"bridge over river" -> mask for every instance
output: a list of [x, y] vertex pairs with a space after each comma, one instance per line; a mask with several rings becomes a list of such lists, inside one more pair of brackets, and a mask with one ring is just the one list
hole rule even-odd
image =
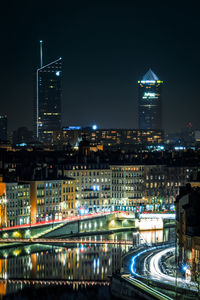
[[55, 238], [60, 237], [64, 238], [71, 235], [89, 235], [93, 233], [103, 232], [113, 232], [118, 230], [141, 229], [145, 225], [144, 229], [161, 229], [163, 226], [163, 219], [174, 219], [176, 214], [170, 213], [158, 213], [154, 214], [150, 213], [144, 213], [140, 215], [133, 212], [113, 211], [115, 212], [108, 212], [98, 213], [81, 216], [77, 216], [69, 217], [63, 220], [55, 220], [46, 222], [42, 222], [31, 224], [26, 224], [18, 226], [9, 227], [0, 229], [0, 238], [5, 240], [10, 239], [20, 239], [24, 238], [27, 239], [43, 237], [44, 238]]

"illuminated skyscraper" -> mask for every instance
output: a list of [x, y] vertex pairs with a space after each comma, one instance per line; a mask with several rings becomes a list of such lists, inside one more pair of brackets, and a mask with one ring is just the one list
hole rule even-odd
[[42, 59], [42, 41], [40, 42], [41, 48], [41, 66], [36, 72], [36, 87], [34, 105], [34, 133], [36, 138], [41, 142], [47, 143], [51, 143], [53, 138], [53, 131], [61, 129], [61, 104], [62, 92], [61, 88], [62, 68], [62, 59], [60, 58], [48, 64], [43, 66]]
[[149, 70], [143, 77], [141, 81], [138, 81], [139, 86], [138, 109], [138, 123], [139, 129], [152, 130], [161, 130], [162, 128], [161, 95], [161, 88], [163, 81], [160, 81], [159, 79], [154, 72], [150, 69]]

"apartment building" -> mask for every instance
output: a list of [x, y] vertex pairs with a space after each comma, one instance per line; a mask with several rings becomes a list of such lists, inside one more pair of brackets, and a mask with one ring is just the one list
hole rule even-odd
[[30, 187], [31, 216], [31, 222], [33, 223], [41, 221], [57, 220], [61, 220], [67, 216], [75, 213], [75, 185], [74, 180], [70, 178], [64, 179], [47, 180], [35, 181], [29, 181]]
[[163, 165], [111, 165], [112, 181], [112, 191], [111, 196], [115, 206], [115, 209], [124, 210], [139, 210], [143, 209], [148, 210], [174, 210], [174, 203], [180, 186], [186, 184], [189, 180], [190, 176], [194, 170], [194, 168], [184, 167], [174, 167]]
[[116, 210], [133, 210], [137, 206], [144, 205], [144, 199], [143, 195], [144, 187], [144, 166], [140, 165], [111, 165], [112, 179], [112, 198]]
[[7, 208], [7, 227], [12, 226], [25, 224], [29, 224], [30, 222], [30, 185], [26, 183], [20, 182], [14, 182], [10, 183], [6, 183], [6, 194], [7, 204], [6, 202]]
[[76, 201], [75, 206], [77, 210], [81, 213], [94, 212], [110, 210], [114, 208], [114, 204], [111, 198], [111, 172], [110, 168], [106, 165], [70, 165], [65, 167], [63, 171], [63, 176], [71, 177], [75, 179]]
[[20, 182], [4, 182], [0, 181], [0, 226], [5, 227], [27, 224], [43, 221], [54, 220], [61, 220], [71, 215], [75, 215], [75, 181], [69, 177], [64, 179], [34, 181]]

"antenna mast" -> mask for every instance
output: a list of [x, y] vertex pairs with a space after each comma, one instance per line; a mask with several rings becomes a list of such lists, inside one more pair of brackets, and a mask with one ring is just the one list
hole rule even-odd
[[43, 65], [43, 56], [42, 49], [43, 51], [42, 46], [43, 41], [41, 39], [40, 42], [40, 66], [42, 69]]

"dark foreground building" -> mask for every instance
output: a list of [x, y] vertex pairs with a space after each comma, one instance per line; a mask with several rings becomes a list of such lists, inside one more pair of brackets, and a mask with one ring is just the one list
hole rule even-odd
[[200, 181], [194, 181], [184, 187], [180, 188], [180, 193], [176, 200], [177, 239], [177, 249], [178, 261], [179, 265], [182, 265], [182, 268], [185, 272], [186, 277], [192, 277], [197, 282], [200, 274], [200, 220], [199, 216], [200, 206]]
[[138, 109], [138, 123], [139, 129], [146, 130], [161, 130], [162, 126], [161, 105], [161, 86], [163, 82], [159, 80], [159, 79], [154, 72], [150, 69], [149, 70], [143, 77], [141, 81], [138, 81], [139, 86]]

